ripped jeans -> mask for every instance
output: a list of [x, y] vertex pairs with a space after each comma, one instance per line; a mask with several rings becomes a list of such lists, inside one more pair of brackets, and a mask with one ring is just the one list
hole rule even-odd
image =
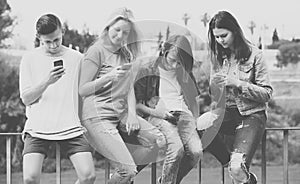
[[[249, 170], [252, 158], [260, 142], [264, 132], [266, 124], [267, 117], [265, 111], [257, 112], [247, 116], [242, 116], [239, 112], [237, 108], [226, 108], [224, 119], [221, 126], [218, 134], [211, 143], [206, 149], [209, 152], [214, 155], [221, 163], [224, 167], [230, 162], [230, 158], [233, 153], [242, 153], [245, 157], [245, 161], [246, 169]], [[226, 146], [223, 136], [233, 139], [231, 141], [232, 145]]]
[[125, 143], [120, 135], [118, 128], [119, 122], [118, 118], [113, 117], [107, 118], [96, 117], [82, 121], [83, 126], [88, 130], [85, 135], [91, 146], [95, 148], [97, 152], [105, 157], [110, 160], [110, 162], [116, 171], [109, 180], [107, 184], [126, 184], [130, 183], [133, 178], [137, 173], [137, 164], [146, 164], [150, 162], [157, 154], [158, 150], [165, 145], [165, 140], [162, 133], [155, 127], [140, 117], [138, 118], [140, 125], [140, 130], [136, 132], [137, 140], [139, 140], [141, 144], [138, 148], [135, 146], [133, 150], [137, 152], [132, 154]]

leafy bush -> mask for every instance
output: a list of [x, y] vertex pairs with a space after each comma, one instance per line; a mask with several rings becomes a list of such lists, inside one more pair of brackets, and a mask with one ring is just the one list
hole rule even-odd
[[[23, 128], [25, 117], [25, 110], [24, 106], [21, 102], [19, 97], [18, 84], [18, 70], [10, 65], [10, 62], [14, 62], [16, 60], [20, 60], [20, 57], [11, 56], [1, 53], [0, 56], [0, 132], [20, 132]], [[17, 137], [13, 137], [12, 142], [13, 155], [12, 156], [12, 165], [13, 169], [17, 169], [21, 167], [21, 158], [22, 142], [19, 136], [15, 136]], [[0, 160], [5, 159], [5, 151], [6, 147], [2, 146], [0, 149]], [[1, 136], [0, 143], [1, 145], [5, 145], [5, 140]], [[2, 169], [2, 165], [5, 168], [2, 164], [6, 164], [1, 162], [0, 161], [0, 166]]]
[[287, 40], [281, 40], [277, 41], [273, 43], [272, 44], [267, 46], [268, 49], [279, 49], [280, 46], [286, 44], [291, 43], [291, 41]]
[[292, 43], [285, 44], [280, 46], [279, 49], [280, 53], [277, 57], [279, 67], [280, 66], [285, 66], [290, 63], [295, 64], [299, 62], [300, 58], [300, 43], [296, 43], [292, 42]]

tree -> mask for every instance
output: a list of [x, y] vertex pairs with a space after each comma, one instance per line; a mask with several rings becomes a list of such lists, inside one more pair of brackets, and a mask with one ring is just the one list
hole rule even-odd
[[267, 46], [268, 49], [280, 49], [278, 48], [282, 45], [291, 43], [291, 41], [287, 40], [280, 40], [274, 43], [272, 43], [272, 44]]
[[275, 28], [273, 32], [272, 41], [273, 45], [274, 43], [279, 41], [278, 32], [277, 34], [277, 29]]
[[262, 43], [262, 39], [260, 35], [259, 37], [258, 44], [258, 48], [261, 49], [263, 48]]
[[[19, 91], [18, 80], [19, 76], [17, 68], [12, 67], [9, 63], [15, 60], [19, 60], [22, 58], [7, 55], [3, 53], [0, 53], [0, 132], [19, 132], [23, 129], [25, 117], [25, 106], [21, 102], [19, 95]], [[13, 137], [12, 142], [12, 147], [13, 151], [12, 158], [12, 166], [15, 168], [21, 168], [21, 155], [22, 141], [20, 140], [20, 136], [16, 136], [18, 137]], [[4, 157], [5, 159], [5, 146], [0, 149], [0, 161]], [[0, 144], [5, 144], [5, 140], [0, 140]], [[0, 169], [4, 166], [0, 165]]]
[[190, 16], [186, 13], [185, 12], [182, 18], [184, 22], [185, 26], [187, 26], [188, 22], [188, 21], [190, 18]]
[[202, 21], [205, 28], [206, 28], [208, 21], [209, 23], [210, 18], [208, 14], [209, 13], [206, 13], [202, 16], [201, 21]]
[[256, 25], [254, 21], [250, 21], [250, 25], [248, 27], [250, 30], [252, 36], [254, 34], [254, 30], [256, 27]]
[[[20, 132], [24, 124], [25, 114], [25, 107], [21, 102], [19, 97], [18, 74], [18, 70], [9, 65], [9, 62], [16, 60], [20, 60], [20, 58], [13, 57], [2, 53], [0, 53], [0, 132]], [[9, 5], [6, 0], [0, 0], [0, 48], [6, 47], [4, 41], [12, 36], [12, 30], [14, 22], [14, 18], [10, 17], [9, 13], [11, 9]], [[12, 156], [13, 160], [12, 165], [19, 168], [21, 167], [20, 161], [21, 157], [21, 153], [22, 141], [20, 141], [20, 137], [14, 137], [12, 140], [13, 155]], [[1, 161], [4, 155], [5, 149], [0, 149], [0, 159]], [[4, 140], [0, 140], [1, 145], [5, 144]], [[0, 165], [0, 169], [4, 166]]]
[[278, 62], [277, 66], [280, 67], [288, 65], [290, 63], [296, 64], [297, 63], [300, 61], [300, 43], [296, 43], [292, 42], [280, 46], [279, 49], [279, 55], [275, 58], [277, 58]]
[[78, 48], [81, 53], [85, 52], [90, 45], [94, 42], [97, 36], [98, 35], [90, 34], [89, 29], [85, 28], [82, 33], [79, 33], [78, 30], [74, 29], [70, 29], [67, 23], [68, 22], [64, 22], [65, 34], [64, 33], [63, 45], [67, 46], [68, 48], [69, 46], [72, 47], [74, 49]]
[[170, 34], [170, 30], [169, 25], [166, 30], [166, 40], [168, 40]]
[[4, 46], [6, 45], [2, 42], [6, 39], [10, 37], [11, 37], [12, 33], [12, 28], [14, 23], [14, 19], [9, 15], [11, 9], [8, 3], [7, 4], [7, 0], [0, 0], [0, 48], [6, 47]]
[[163, 36], [161, 32], [162, 31], [160, 31], [157, 36], [158, 37], [158, 41], [157, 41], [159, 45], [161, 43]]

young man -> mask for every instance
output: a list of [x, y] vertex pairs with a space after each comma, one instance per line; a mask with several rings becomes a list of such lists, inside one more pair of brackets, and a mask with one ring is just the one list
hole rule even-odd
[[56, 142], [60, 144], [63, 152], [67, 154], [74, 166], [78, 177], [76, 184], [93, 184], [95, 180], [95, 174], [93, 161], [91, 152], [91, 148], [83, 136], [83, 130], [78, 117], [78, 89], [76, 89], [77, 79], [76, 71], [82, 56], [79, 52], [70, 49], [62, 45], [63, 33], [62, 25], [59, 19], [53, 14], [47, 14], [40, 17], [36, 24], [36, 33], [40, 46], [32, 51], [23, 56], [20, 66], [20, 95], [23, 102], [26, 106], [26, 112], [27, 120], [23, 132], [24, 145], [23, 156], [23, 178], [25, 184], [36, 184], [40, 183], [42, 164], [49, 150], [49, 146]]

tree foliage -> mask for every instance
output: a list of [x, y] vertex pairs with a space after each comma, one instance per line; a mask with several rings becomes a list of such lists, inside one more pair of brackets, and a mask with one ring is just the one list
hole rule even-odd
[[280, 67], [288, 65], [290, 63], [295, 64], [299, 62], [300, 60], [300, 43], [291, 42], [291, 43], [281, 45], [278, 49], [279, 49], [279, 55], [277, 55], [278, 65]]
[[[22, 103], [19, 97], [19, 90], [18, 79], [19, 77], [17, 68], [12, 67], [9, 63], [22, 58], [19, 57], [15, 57], [7, 55], [3, 53], [0, 53], [0, 132], [19, 132], [23, 129], [25, 117], [25, 107]], [[21, 152], [22, 142], [19, 137], [12, 137], [12, 147], [13, 151], [12, 158], [12, 164], [13, 168], [21, 168], [21, 157], [22, 159]], [[0, 149], [0, 161], [5, 157], [5, 147], [2, 146], [2, 149]], [[0, 144], [3, 145], [5, 144], [5, 139], [0, 139]], [[3, 165], [2, 166], [0, 162], [0, 173]]]
[[[21, 126], [24, 115], [24, 105], [20, 102], [19, 95], [19, 87], [18, 82], [19, 76], [17, 68], [15, 68], [9, 65], [9, 62], [12, 62], [14, 60], [20, 60], [20, 58], [18, 57], [9, 56], [5, 54], [1, 53], [0, 56], [0, 132], [16, 132], [18, 128], [17, 127], [18, 123]], [[11, 122], [10, 119], [16, 120]]]
[[270, 45], [267, 46], [268, 49], [279, 49], [280, 46], [286, 44], [291, 43], [291, 41], [287, 40], [280, 40], [276, 42], [275, 42]]
[[277, 29], [275, 28], [273, 32], [272, 41], [273, 45], [274, 43], [279, 41], [278, 32], [277, 34]]
[[0, 48], [6, 47], [4, 46], [6, 45], [2, 42], [6, 39], [10, 37], [11, 37], [12, 33], [12, 28], [14, 23], [14, 19], [9, 15], [11, 9], [8, 3], [7, 4], [7, 0], [0, 0]]
[[81, 53], [85, 52], [90, 45], [94, 42], [97, 36], [95, 34], [91, 34], [87, 28], [82, 31], [84, 32], [80, 33], [79, 34], [78, 30], [74, 29], [70, 29], [66, 21], [64, 24], [65, 32], [63, 41], [63, 45], [68, 46], [66, 47], [71, 47], [74, 49], [78, 49]]

